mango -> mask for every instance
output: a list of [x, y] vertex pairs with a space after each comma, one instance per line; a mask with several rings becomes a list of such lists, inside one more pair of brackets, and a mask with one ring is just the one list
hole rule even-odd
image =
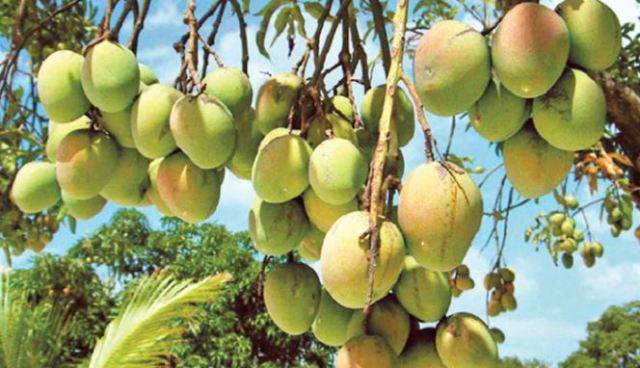
[[51, 119], [59, 123], [66, 123], [77, 119], [87, 112], [90, 107], [90, 103], [83, 90], [81, 80], [81, 73], [84, 57], [74, 52], [67, 50], [61, 50], [55, 52], [46, 58], [42, 63], [38, 72], [37, 79], [37, 88], [39, 97], [46, 115]]
[[450, 283], [448, 278], [444, 273], [436, 271], [431, 271], [421, 266], [412, 257], [408, 257], [405, 261], [405, 267], [398, 281], [394, 287], [394, 292], [400, 303], [408, 313], [422, 321], [429, 322], [436, 322], [446, 315], [450, 305], [452, 296]]
[[411, 335], [404, 350], [399, 358], [400, 361], [399, 368], [446, 368], [439, 356], [436, 349], [435, 342], [436, 330], [432, 328], [426, 328]]
[[320, 302], [321, 286], [318, 277], [313, 269], [303, 263], [288, 263], [277, 265], [270, 271], [264, 284], [264, 300], [267, 311], [274, 323], [283, 331], [291, 335], [298, 335], [308, 331], [316, 316]]
[[392, 349], [382, 337], [374, 335], [363, 335], [349, 340], [338, 352], [335, 363], [337, 368], [396, 368], [398, 363], [396, 355]]
[[243, 71], [234, 67], [219, 67], [206, 75], [202, 82], [206, 84], [205, 93], [220, 100], [231, 112], [234, 117], [238, 117], [241, 113], [250, 107], [253, 96], [253, 90], [249, 79]]
[[133, 105], [131, 112], [131, 134], [137, 150], [144, 156], [151, 159], [163, 157], [169, 154], [177, 148], [176, 143], [170, 129], [170, 115], [175, 102], [183, 95], [174, 88], [160, 84], [154, 84], [144, 89]]
[[151, 85], [159, 82], [158, 78], [157, 77], [151, 68], [146, 65], [145, 65], [141, 63], [138, 64], [140, 77], [140, 82], [146, 84], [144, 85], [149, 86]]
[[458, 313], [448, 317], [438, 325], [436, 335], [436, 345], [437, 351], [442, 361], [446, 367], [473, 368], [493, 368], [497, 367], [499, 363], [497, 346], [486, 325], [480, 318], [468, 313]]
[[222, 174], [215, 170], [204, 170], [195, 165], [183, 152], [176, 152], [162, 160], [158, 168], [157, 181], [158, 193], [171, 212], [176, 216], [190, 223], [196, 223], [206, 220], [212, 215], [216, 208], [219, 200], [222, 181]]
[[300, 242], [298, 248], [298, 252], [303, 260], [310, 262], [315, 262], [319, 260], [322, 246], [322, 243], [324, 239], [325, 233], [319, 230], [314, 226], [309, 226], [307, 232]]
[[233, 117], [230, 112], [218, 98], [202, 95], [196, 98], [186, 96], [179, 99], [174, 105], [171, 113], [170, 122], [171, 131], [179, 148], [189, 157], [194, 164], [203, 169], [212, 169], [222, 167], [234, 154], [237, 133], [234, 124]]
[[501, 142], [516, 134], [522, 127], [529, 117], [531, 110], [530, 105], [526, 100], [515, 95], [502, 86], [492, 81], [480, 99], [473, 105], [469, 111], [469, 119], [471, 124], [482, 137], [492, 142]]
[[88, 199], [97, 196], [110, 180], [118, 162], [118, 151], [117, 144], [105, 133], [81, 128], [70, 133], [60, 141], [56, 155], [56, 176], [61, 189], [65, 191], [68, 196], [78, 199]]
[[252, 168], [252, 185], [258, 196], [268, 202], [275, 203], [281, 203], [291, 200], [304, 192], [309, 185], [309, 160], [311, 156], [311, 149], [307, 142], [297, 134], [288, 134], [287, 130], [283, 128], [284, 132], [280, 130], [266, 136], [261, 143]]
[[368, 174], [368, 165], [362, 152], [350, 141], [339, 138], [323, 141], [313, 152], [309, 162], [309, 182], [315, 193], [323, 201], [333, 205], [341, 205], [353, 201], [365, 182]]
[[303, 206], [296, 200], [289, 201], [284, 203], [269, 203], [260, 198], [256, 198], [249, 213], [249, 233], [254, 246], [261, 252], [270, 255], [281, 255], [291, 251], [297, 247], [308, 231], [309, 225], [304, 212]]
[[384, 338], [392, 349], [398, 355], [402, 352], [409, 336], [410, 330], [410, 319], [409, 315], [393, 297], [386, 297], [371, 306], [371, 314], [366, 322], [363, 310], [356, 310], [353, 314], [347, 328], [347, 334], [349, 339], [366, 334], [376, 335]]
[[622, 44], [621, 25], [617, 16], [610, 7], [598, 0], [565, 0], [555, 9], [565, 21], [569, 31], [570, 41], [570, 52], [569, 59], [571, 63], [579, 65], [587, 69], [598, 71], [605, 70], [614, 64], [620, 52]]
[[124, 109], [124, 110], [112, 113], [106, 112], [101, 112], [100, 122], [103, 128], [109, 132], [120, 146], [128, 148], [135, 148], [135, 144], [132, 135], [132, 129], [131, 125], [132, 115], [132, 107], [131, 105]]
[[398, 221], [407, 242], [409, 252], [419, 264], [433, 271], [449, 271], [461, 264], [480, 226], [483, 214], [483, 203], [480, 191], [469, 175], [453, 164], [433, 162], [419, 166], [411, 172], [403, 185], [399, 200], [398, 211]]
[[328, 232], [332, 225], [342, 216], [358, 210], [358, 203], [356, 199], [354, 199], [344, 204], [338, 205], [332, 205], [321, 200], [313, 190], [311, 187], [304, 192], [303, 200], [305, 211], [311, 223], [324, 233]]
[[141, 204], [144, 200], [146, 191], [149, 186], [149, 179], [148, 174], [149, 160], [138, 153], [135, 149], [121, 148], [119, 154], [116, 166], [114, 170], [111, 174], [111, 178], [104, 188], [100, 191], [100, 195], [106, 199], [122, 206], [136, 206]]
[[155, 206], [159, 212], [165, 216], [173, 216], [173, 214], [168, 206], [160, 196], [158, 189], [158, 169], [163, 159], [164, 158], [160, 158], [154, 160], [150, 162], [148, 167], [149, 185], [145, 194], [145, 196], [149, 202]]
[[59, 123], [52, 120], [49, 121], [48, 130], [48, 136], [46, 144], [46, 153], [48, 161], [55, 163], [57, 150], [61, 140], [73, 131], [83, 129], [88, 129], [91, 122], [89, 118], [84, 115], [73, 121], [65, 123]]
[[[414, 134], [415, 128], [415, 122], [413, 104], [402, 88], [397, 88], [394, 97], [394, 108], [392, 113], [391, 124], [397, 132], [398, 145], [401, 147], [409, 143]], [[361, 109], [361, 117], [368, 131], [377, 133], [383, 107], [386, 90], [386, 85], [380, 85], [367, 91], [362, 102]]]
[[466, 24], [453, 20], [446, 20], [438, 23], [425, 33], [416, 48], [414, 60], [414, 84], [427, 110], [437, 115], [446, 116], [453, 116], [466, 111], [482, 96], [490, 80], [491, 74], [491, 62], [489, 48], [485, 39], [481, 34]]
[[534, 199], [552, 192], [567, 176], [573, 164], [574, 152], [561, 150], [552, 146], [543, 139], [531, 128], [524, 127], [519, 133], [505, 142], [503, 148], [504, 163], [507, 177], [519, 194], [526, 198]]
[[293, 73], [278, 73], [270, 77], [259, 89], [256, 104], [256, 109], [257, 125], [261, 132], [266, 135], [270, 131], [278, 127], [283, 127], [288, 125], [288, 118], [292, 107], [295, 102], [298, 92], [302, 85], [303, 81], [300, 77]]
[[259, 145], [264, 136], [260, 132], [255, 123], [255, 111], [250, 107], [235, 117], [235, 125], [237, 130], [236, 141], [236, 149], [232, 158], [226, 164], [226, 166], [237, 178], [250, 180], [253, 163], [257, 154]]
[[569, 36], [569, 31], [563, 19], [556, 13], [544, 6], [536, 3], [526, 2], [514, 7], [506, 14], [493, 37], [492, 48], [492, 59], [494, 68], [499, 79], [506, 88], [516, 95], [525, 98], [534, 98], [544, 94], [555, 84], [562, 74], [568, 60], [570, 47]]
[[[348, 98], [344, 96], [336, 95], [330, 100], [330, 109], [325, 114], [332, 131], [333, 137], [346, 139], [355, 144], [358, 143], [356, 134], [353, 125], [355, 117], [355, 112], [353, 106]], [[320, 117], [315, 117], [310, 124], [307, 133], [307, 140], [312, 148], [314, 148], [327, 138], [326, 134], [327, 126], [324, 120]]]
[[604, 94], [600, 86], [585, 73], [576, 69], [568, 69], [555, 86], [546, 94], [535, 99], [533, 105], [533, 121], [537, 131], [542, 137], [554, 147], [568, 151], [574, 151], [586, 149], [597, 143], [604, 134], [607, 110], [606, 101]]
[[40, 212], [54, 206], [60, 200], [60, 189], [56, 180], [56, 169], [54, 164], [47, 162], [31, 162], [24, 165], [17, 173], [11, 188], [10, 197], [14, 204], [24, 213], [30, 214]]
[[65, 207], [66, 207], [68, 214], [78, 220], [87, 220], [92, 218], [99, 214], [106, 204], [106, 200], [99, 195], [88, 199], [77, 199], [70, 197], [63, 191], [61, 195]]
[[[321, 272], [324, 286], [336, 302], [348, 308], [364, 308], [366, 304], [368, 291], [368, 262], [370, 250], [368, 237], [361, 240], [359, 236], [369, 229], [369, 214], [360, 210], [341, 217], [331, 228], [324, 238], [321, 254]], [[380, 226], [380, 240], [376, 271], [374, 275], [374, 290], [372, 302], [378, 301], [386, 296], [396, 282], [402, 270], [405, 253], [403, 237], [396, 225], [388, 221], [383, 221]]]
[[354, 311], [342, 306], [335, 301], [326, 290], [322, 290], [318, 311], [311, 328], [316, 339], [322, 343], [329, 346], [340, 346], [347, 342], [348, 338], [347, 329], [350, 320]]
[[116, 112], [124, 110], [132, 103], [139, 90], [140, 70], [134, 54], [127, 48], [115, 42], [105, 40], [90, 48], [86, 54], [82, 68], [81, 79], [83, 90], [91, 104], [105, 112]]

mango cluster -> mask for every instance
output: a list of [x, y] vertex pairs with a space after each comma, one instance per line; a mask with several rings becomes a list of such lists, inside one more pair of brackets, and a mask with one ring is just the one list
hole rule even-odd
[[600, 0], [565, 0], [553, 11], [542, 5], [526, 1], [508, 11], [489, 40], [466, 24], [450, 20], [438, 23], [423, 36], [416, 50], [414, 61], [414, 83], [427, 109], [436, 115], [451, 116], [467, 112], [471, 124], [481, 136], [492, 142], [499, 142], [502, 146], [507, 177], [518, 192], [525, 198], [537, 198], [550, 192], [564, 180], [573, 164], [574, 152], [590, 148], [603, 136], [607, 110], [605, 96], [599, 85], [589, 76], [588, 72], [604, 70], [615, 62], [621, 49], [621, 27], [616, 14]]
[[485, 275], [484, 282], [484, 286], [487, 291], [490, 292], [490, 297], [487, 303], [487, 312], [489, 316], [494, 317], [504, 312], [513, 311], [517, 309], [517, 301], [515, 297], [515, 288], [514, 284], [515, 280], [515, 273], [509, 268], [503, 267]]
[[138, 63], [134, 54], [118, 43], [107, 40], [90, 47], [84, 56], [67, 50], [56, 51], [44, 60], [38, 74], [38, 92], [44, 110], [50, 119], [45, 161], [26, 163], [17, 174], [10, 193], [13, 201], [24, 213], [42, 212], [62, 202], [65, 213], [82, 220], [96, 216], [108, 201], [124, 206], [154, 206], [164, 215], [175, 216], [192, 223], [204, 221], [216, 210], [226, 165], [232, 172], [246, 170], [247, 155], [251, 156], [251, 145], [244, 144], [245, 139], [256, 139], [249, 134], [254, 114], [251, 108], [252, 89], [247, 76], [236, 68], [219, 67], [205, 77], [206, 89], [200, 96], [185, 95], [172, 87], [160, 83], [150, 68]]

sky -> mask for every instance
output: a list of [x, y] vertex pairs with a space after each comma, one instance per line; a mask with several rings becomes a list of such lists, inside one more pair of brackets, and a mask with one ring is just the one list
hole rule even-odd
[[[540, 199], [539, 204], [530, 204], [514, 210], [511, 215], [505, 260], [516, 272], [516, 295], [519, 305], [517, 311], [503, 314], [490, 320], [490, 325], [501, 328], [507, 335], [506, 343], [500, 346], [501, 356], [518, 356], [522, 358], [536, 358], [556, 364], [578, 348], [578, 341], [586, 337], [586, 326], [589, 321], [594, 321], [609, 305], [625, 303], [640, 297], [640, 247], [632, 232], [625, 232], [618, 240], [611, 237], [606, 223], [600, 222], [597, 206], [586, 211], [593, 236], [605, 245], [605, 256], [588, 270], [577, 256], [574, 268], [568, 270], [555, 266], [545, 249], [538, 250], [523, 239], [524, 229], [533, 224], [535, 215], [542, 210], [551, 210], [557, 207], [550, 196]], [[187, 1], [155, 0], [151, 9], [139, 42], [138, 60], [152, 68], [163, 83], [171, 83], [179, 71], [180, 61], [171, 44], [186, 30], [181, 18]], [[465, 260], [477, 285], [475, 289], [454, 300], [450, 312], [466, 311], [485, 316], [484, 290], [481, 286], [483, 276], [491, 267], [495, 252], [492, 246], [482, 249], [491, 229], [491, 218], [485, 217], [481, 228]], [[238, 180], [229, 172], [224, 182], [219, 206], [209, 221], [221, 224], [234, 231], [246, 231], [248, 211], [255, 194], [249, 181]], [[291, 58], [287, 58], [287, 44], [281, 39], [272, 47], [270, 60], [259, 55], [254, 42], [259, 20], [254, 16], [247, 18], [250, 50], [249, 70], [255, 96], [260, 85], [267, 77], [265, 73], [289, 71], [303, 51], [303, 44], [299, 43]], [[474, 156], [476, 165], [492, 168], [501, 163], [501, 159], [494, 154], [494, 149], [472, 129], [466, 130], [467, 122], [462, 120], [457, 123], [452, 152], [460, 156]], [[44, 252], [62, 254], [79, 239], [90, 234], [106, 222], [119, 208], [109, 204], [100, 215], [88, 221], [79, 222], [75, 235], [66, 227], [61, 228]], [[241, 52], [235, 18], [228, 12], [223, 22], [215, 48], [226, 65], [241, 66]], [[638, 22], [640, 7], [634, 0], [602, 0], [613, 8], [623, 22]], [[405, 174], [424, 161], [422, 134], [416, 134], [410, 144], [403, 149], [406, 165]], [[441, 147], [446, 144], [452, 120], [426, 114]], [[501, 171], [482, 187], [486, 213], [494, 200], [503, 171]], [[16, 259], [17, 267], [28, 267], [34, 255], [29, 251]], [[585, 204], [593, 198], [582, 186], [573, 193]], [[141, 211], [148, 215], [151, 225], [158, 226], [160, 217], [154, 210], [146, 208]], [[327, 65], [332, 65], [337, 59], [339, 43], [330, 51]], [[370, 44], [366, 46], [370, 61], [378, 52], [378, 46]], [[385, 83], [382, 71], [379, 67], [373, 78], [375, 84]], [[472, 18], [463, 14], [459, 18], [477, 27]], [[413, 75], [408, 56], [404, 66], [408, 74]], [[122, 36], [129, 34], [131, 27], [128, 23], [123, 29]], [[254, 0], [251, 11], [255, 13], [261, 5]], [[556, 5], [558, 0], [542, 0], [547, 5]], [[309, 34], [313, 31], [313, 23], [310, 19], [307, 24]], [[364, 92], [357, 88], [356, 97], [360, 100]], [[477, 174], [474, 178], [478, 182], [483, 177]], [[636, 211], [636, 225], [639, 215]]]

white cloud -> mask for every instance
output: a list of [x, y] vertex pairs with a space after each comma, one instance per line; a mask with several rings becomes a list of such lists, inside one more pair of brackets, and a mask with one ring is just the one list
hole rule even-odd
[[149, 28], [153, 27], [157, 27], [161, 26], [181, 24], [182, 14], [178, 9], [177, 4], [179, 2], [169, 1], [163, 1], [160, 5], [153, 13], [149, 14], [145, 23]]
[[623, 263], [613, 264], [605, 257], [598, 260], [593, 268], [589, 269], [582, 267], [580, 273], [581, 286], [585, 291], [584, 296], [593, 300], [603, 300], [610, 304], [616, 304], [625, 302], [637, 297], [640, 293], [640, 263], [633, 263], [629, 262]]

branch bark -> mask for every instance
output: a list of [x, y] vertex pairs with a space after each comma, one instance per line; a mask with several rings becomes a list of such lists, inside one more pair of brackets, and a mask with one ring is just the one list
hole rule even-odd
[[369, 239], [370, 243], [369, 266], [368, 273], [369, 287], [365, 312], [365, 316], [369, 316], [372, 301], [379, 246], [380, 224], [381, 219], [384, 215], [384, 211], [386, 192], [383, 185], [384, 179], [384, 170], [392, 139], [395, 127], [391, 122], [397, 85], [403, 73], [402, 68], [408, 7], [408, 0], [397, 0], [396, 11], [393, 22], [394, 28], [390, 65], [388, 70], [386, 90], [379, 126], [379, 136], [372, 164], [370, 199], [369, 217], [370, 227]]

